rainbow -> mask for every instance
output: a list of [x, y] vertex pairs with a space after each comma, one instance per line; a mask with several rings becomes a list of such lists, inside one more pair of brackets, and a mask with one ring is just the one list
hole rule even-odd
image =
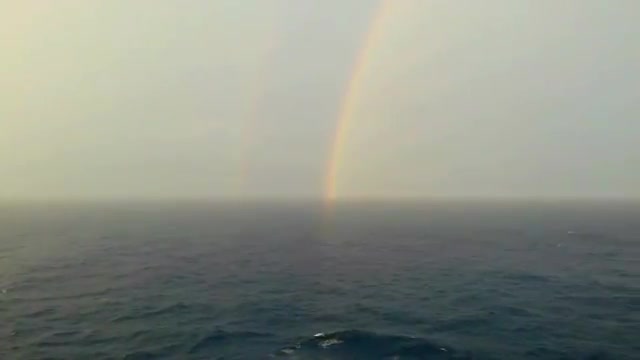
[[233, 191], [235, 195], [242, 196], [246, 195], [247, 185], [247, 181], [250, 175], [251, 160], [250, 155], [256, 136], [255, 131], [261, 111], [263, 110], [265, 98], [268, 88], [270, 74], [269, 69], [275, 54], [281, 44], [282, 40], [277, 24], [278, 18], [274, 18], [270, 24], [267, 30], [263, 33], [259, 43], [255, 45], [258, 50], [257, 57], [261, 59], [259, 66], [255, 70], [255, 77], [251, 83], [247, 84], [251, 90], [247, 92], [248, 98], [247, 104], [239, 120], [239, 131], [238, 146], [235, 159], [236, 165], [233, 171], [232, 181]]
[[326, 165], [324, 187], [324, 200], [327, 205], [331, 205], [338, 198], [338, 183], [339, 173], [343, 165], [346, 144], [361, 97], [366, 71], [370, 66], [371, 55], [382, 34], [382, 25], [387, 17], [393, 0], [380, 0], [374, 11], [361, 46], [356, 54], [340, 105], [334, 132], [330, 144], [330, 154]]
[[250, 166], [250, 155], [255, 139], [255, 129], [259, 115], [262, 109], [268, 80], [267, 77], [267, 67], [269, 60], [271, 50], [269, 47], [261, 56], [263, 59], [262, 64], [257, 70], [254, 82], [251, 87], [252, 89], [249, 93], [247, 104], [243, 113], [239, 121], [239, 134], [236, 164], [233, 181], [235, 188], [235, 194], [241, 196], [245, 194], [246, 188], [246, 183], [249, 176]]

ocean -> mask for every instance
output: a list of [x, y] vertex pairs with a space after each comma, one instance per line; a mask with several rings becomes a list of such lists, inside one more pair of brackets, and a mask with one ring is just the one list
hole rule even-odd
[[337, 203], [330, 211], [313, 202], [137, 202], [0, 204], [0, 359], [521, 359], [640, 359], [640, 204], [628, 202], [553, 201], [432, 201], [369, 201]]

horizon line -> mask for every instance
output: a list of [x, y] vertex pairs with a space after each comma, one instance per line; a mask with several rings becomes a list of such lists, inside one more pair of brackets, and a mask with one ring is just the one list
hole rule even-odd
[[[46, 196], [24, 197], [12, 197], [0, 196], [0, 203], [53, 202], [234, 202], [295, 201], [325, 202], [326, 198], [322, 196], [289, 196], [267, 195], [250, 195], [246, 196], [224, 195], [185, 196], [179, 195], [175, 196]], [[640, 195], [592, 195], [588, 196], [582, 195], [419, 195], [415, 196], [399, 195], [387, 195], [383, 196], [342, 196], [332, 200], [336, 203], [365, 202], [413, 202], [446, 201], [541, 201], [619, 201], [635, 202], [640, 201]]]

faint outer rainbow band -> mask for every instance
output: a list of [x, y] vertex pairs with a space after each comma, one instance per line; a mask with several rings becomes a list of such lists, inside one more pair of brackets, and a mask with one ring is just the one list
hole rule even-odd
[[237, 165], [234, 176], [235, 193], [238, 195], [244, 195], [250, 173], [250, 155], [255, 139], [255, 132], [260, 112], [264, 109], [264, 102], [268, 80], [268, 65], [273, 56], [274, 51], [278, 44], [278, 40], [274, 34], [261, 55], [264, 60], [261, 62], [262, 66], [257, 69], [256, 80], [250, 91], [248, 104], [240, 121], [240, 136], [237, 154]]
[[357, 52], [342, 98], [334, 131], [330, 145], [328, 161], [326, 165], [324, 185], [324, 194], [325, 210], [330, 211], [333, 207], [334, 202], [338, 197], [338, 183], [340, 172], [344, 165], [344, 155], [348, 137], [353, 126], [354, 117], [360, 101], [366, 70], [370, 65], [372, 52], [379, 41], [382, 33], [383, 24], [394, 0], [379, 0], [369, 24], [360, 48]]
[[276, 52], [282, 41], [282, 36], [277, 25], [279, 18], [275, 16], [265, 33], [259, 45], [260, 50], [257, 56], [262, 59], [259, 66], [254, 70], [256, 71], [255, 78], [248, 93], [248, 101], [245, 110], [241, 116], [239, 123], [240, 130], [238, 148], [236, 154], [236, 167], [233, 175], [232, 182], [234, 195], [244, 196], [247, 188], [247, 181], [251, 175], [250, 172], [251, 162], [250, 158], [251, 150], [255, 143], [256, 137], [257, 120], [259, 119], [260, 112], [264, 110], [264, 106], [270, 74], [269, 70]]

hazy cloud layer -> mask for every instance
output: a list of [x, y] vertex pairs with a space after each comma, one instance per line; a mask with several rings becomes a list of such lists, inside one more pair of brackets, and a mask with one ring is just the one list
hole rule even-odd
[[[332, 134], [353, 64], [378, 3], [374, 1], [257, 0], [253, 1], [98, 0], [0, 1], [0, 197], [81, 197], [321, 196]], [[640, 196], [640, 40], [640, 1], [626, 0], [511, 1], [394, 0], [371, 53], [344, 159], [345, 167], [338, 176], [340, 196]]]

